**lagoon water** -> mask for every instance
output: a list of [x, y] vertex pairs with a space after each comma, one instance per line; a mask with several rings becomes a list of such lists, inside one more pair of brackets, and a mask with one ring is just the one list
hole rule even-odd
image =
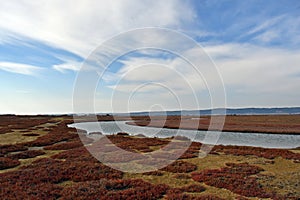
[[135, 126], [126, 124], [126, 121], [111, 121], [107, 122], [86, 122], [70, 124], [69, 127], [74, 127], [78, 129], [86, 130], [88, 133], [95, 132], [100, 132], [105, 135], [115, 134], [119, 132], [125, 132], [131, 135], [135, 135], [142, 134], [147, 137], [154, 137], [163, 138], [170, 137], [178, 135], [187, 137], [194, 141], [210, 144], [235, 145], [240, 146], [250, 146], [270, 148], [294, 148], [300, 146], [300, 135], [290, 135], [274, 134], [252, 133], [227, 132], [205, 131], [189, 130], [177, 129], [159, 128], [149, 127]]

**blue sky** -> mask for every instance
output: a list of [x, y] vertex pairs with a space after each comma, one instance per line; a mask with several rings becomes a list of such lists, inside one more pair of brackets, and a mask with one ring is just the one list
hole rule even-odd
[[[0, 6], [0, 113], [34, 114], [39, 113], [73, 113], [73, 92], [77, 74], [83, 61], [103, 42], [125, 31], [138, 28], [149, 27], [169, 28], [185, 34], [197, 41], [211, 58], [222, 76], [226, 93], [228, 107], [266, 107], [299, 106], [300, 92], [300, 2], [296, 0], [261, 1], [257, 0], [238, 1], [228, 0], [192, 0], [184, 1], [168, 0], [159, 2], [130, 0], [118, 1], [52, 1], [46, 3], [42, 1], [12, 1], [3, 1]], [[207, 90], [201, 86], [201, 81], [194, 77], [189, 67], [167, 52], [157, 51], [136, 51], [136, 52], [125, 55], [111, 65], [107, 73], [100, 82], [95, 93], [95, 112], [122, 112], [148, 110], [162, 108], [166, 110], [212, 108]], [[184, 83], [175, 77], [170, 69], [176, 70], [189, 79], [199, 98], [198, 105], [191, 103], [191, 97]], [[182, 103], [178, 105], [169, 90], [151, 85], [139, 91], [132, 92], [147, 81], [151, 81], [172, 86], [178, 96], [182, 96]], [[137, 38], [144, 41], [150, 36], [144, 35]], [[132, 96], [131, 103], [127, 97]], [[217, 103], [214, 107], [223, 106]], [[171, 66], [167, 68], [160, 65]]]

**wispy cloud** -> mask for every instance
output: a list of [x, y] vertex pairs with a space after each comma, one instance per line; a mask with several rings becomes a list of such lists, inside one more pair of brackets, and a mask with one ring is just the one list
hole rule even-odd
[[32, 91], [24, 90], [18, 90], [15, 92], [22, 94], [30, 94], [31, 92]]
[[[223, 78], [226, 90], [230, 93], [230, 106], [240, 105], [244, 106], [254, 102], [260, 102], [260, 104], [275, 106], [279, 104], [283, 105], [287, 105], [292, 102], [291, 98], [296, 95], [300, 95], [297, 88], [300, 87], [300, 78], [294, 74], [300, 74], [300, 51], [296, 50], [289, 50], [278, 48], [261, 47], [256, 45], [233, 43], [218, 45], [206, 45], [204, 48], [211, 57], [217, 66]], [[139, 92], [151, 94], [163, 94], [165, 89], [173, 91], [179, 96], [193, 93], [192, 89], [197, 92], [197, 95], [203, 95], [202, 91], [206, 92], [205, 80], [200, 77], [191, 66], [183, 61], [178, 56], [172, 59], [166, 60], [160, 58], [132, 57], [122, 61], [123, 65], [122, 69], [115, 73], [115, 78], [119, 80], [108, 86], [116, 92], [131, 93], [144, 84], [150, 83]], [[203, 78], [213, 80], [216, 78], [216, 74], [207, 72]], [[152, 83], [159, 83], [166, 88], [154, 86], [154, 88]], [[278, 99], [274, 104], [266, 99]], [[186, 98], [184, 104], [188, 104], [190, 98]], [[238, 102], [241, 95], [244, 97], [243, 101]], [[201, 62], [202, 58], [200, 55], [197, 59]], [[192, 49], [186, 53], [193, 54]], [[297, 100], [295, 98], [292, 104], [296, 104]]]
[[130, 0], [126, 0], [121, 3], [117, 0], [105, 1], [101, 1], [93, 0], [75, 3], [71, 0], [46, 2], [42, 1], [37, 2], [19, 1], [11, 0], [13, 1], [6, 1], [1, 3], [0, 12], [0, 32], [5, 32], [15, 33], [62, 48], [79, 55], [85, 57], [103, 41], [120, 32], [135, 28], [154, 26], [159, 27], [178, 27], [194, 20], [194, 12], [189, 3], [176, 0], [168, 0], [161, 2]]
[[41, 72], [43, 68], [35, 66], [24, 64], [18, 63], [4, 62], [0, 62], [0, 69], [8, 72], [22, 74], [26, 75], [30, 75], [35, 76], [39, 74], [39, 72]]
[[52, 66], [53, 68], [54, 69], [62, 73], [64, 73], [68, 71], [75, 71], [75, 72], [80, 70], [80, 67], [81, 63], [79, 62], [66, 62], [66, 63], [54, 65]]
[[283, 20], [284, 16], [283, 15], [281, 16], [277, 16], [270, 19], [268, 19], [264, 21], [260, 24], [256, 26], [247, 32], [246, 35], [249, 35], [254, 34], [259, 32], [264, 31], [268, 29], [272, 26], [276, 24], [281, 22]]
[[272, 17], [266, 17], [258, 21], [255, 27], [251, 29], [247, 32], [239, 37], [242, 38], [249, 37], [249, 42], [256, 42], [257, 45], [262, 44], [279, 44], [280, 46], [287, 47], [296, 45], [300, 43], [300, 21], [296, 19], [300, 17], [292, 15], [286, 14]]
[[[299, 77], [293, 75], [300, 73], [300, 50], [289, 50], [277, 48], [273, 48], [261, 47], [253, 45], [225, 44], [219, 46], [207, 47], [209, 53], [210, 49], [219, 49], [218, 55], [210, 54], [219, 68], [227, 88], [230, 89], [230, 92], [237, 95], [236, 91], [241, 92], [251, 100], [255, 101], [256, 97], [252, 95], [269, 95], [276, 99], [276, 98], [280, 99], [284, 102], [287, 97], [299, 94], [297, 88], [300, 87], [300, 81]], [[232, 96], [233, 99], [235, 95]]]

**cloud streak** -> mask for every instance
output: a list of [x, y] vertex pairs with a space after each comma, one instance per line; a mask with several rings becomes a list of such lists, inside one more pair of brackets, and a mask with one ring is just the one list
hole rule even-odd
[[[295, 96], [300, 95], [298, 88], [300, 87], [300, 51], [296, 50], [289, 50], [278, 48], [270, 48], [247, 44], [232, 43], [230, 44], [216, 45], [208, 44], [204, 46], [205, 51], [210, 55], [219, 70], [224, 82], [226, 90], [230, 93], [230, 97], [229, 106], [241, 105], [245, 106], [248, 103], [254, 106], [258, 98], [265, 98], [265, 101], [260, 100], [260, 104], [268, 104], [273, 106], [293, 104], [297, 104], [297, 99], [292, 100]], [[166, 60], [161, 58], [138, 57], [132, 57], [120, 61], [124, 66], [114, 74], [115, 78], [108, 87], [124, 93], [130, 93], [144, 83], [158, 82], [180, 95], [192, 94], [191, 87], [196, 91], [200, 98], [206, 97], [207, 89], [205, 85], [205, 81], [197, 74], [191, 66], [178, 57]], [[162, 88], [156, 87], [148, 87], [142, 91], [151, 94], [162, 94]], [[213, 80], [217, 75], [208, 72], [204, 78]], [[267, 101], [268, 98], [276, 99], [281, 101]], [[189, 99], [186, 97], [184, 104], [188, 104]], [[193, 54], [193, 50], [188, 50], [187, 53]], [[241, 95], [244, 101], [239, 100]], [[198, 57], [200, 63], [202, 58]]]
[[0, 62], [0, 69], [8, 72], [20, 74], [26, 75], [37, 76], [43, 69], [43, 68], [35, 66], [24, 64], [15, 63], [7, 62]]
[[149, 26], [166, 27], [174, 28], [186, 23], [193, 21], [195, 13], [188, 3], [175, 0], [167, 0], [163, 2], [155, 2], [147, 0], [142, 2], [137, 0], [126, 0], [121, 3], [117, 0], [107, 1], [101, 1], [93, 0], [75, 3], [71, 0], [61, 1], [55, 0], [50, 3], [43, 1], [36, 2], [22, 1], [6, 1], [1, 3], [0, 12], [0, 30], [6, 33], [9, 31], [18, 35], [22, 35], [73, 52], [83, 57], [85, 57], [96, 47], [102, 42], [115, 34], [130, 29]]
[[66, 73], [68, 71], [75, 71], [75, 72], [80, 70], [80, 68], [81, 62], [68, 62], [61, 64], [53, 65], [52, 68], [62, 73]]

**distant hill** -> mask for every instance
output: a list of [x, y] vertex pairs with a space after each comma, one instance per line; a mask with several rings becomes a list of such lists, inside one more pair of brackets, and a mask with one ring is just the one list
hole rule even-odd
[[179, 115], [189, 116], [190, 115], [211, 115], [212, 113], [216, 115], [225, 113], [226, 112], [227, 115], [265, 115], [286, 114], [300, 114], [300, 107], [287, 107], [283, 108], [242, 108], [234, 109], [230, 108], [224, 109], [219, 108], [215, 109], [197, 110], [191, 110], [173, 111], [169, 111], [163, 112], [165, 111], [145, 112], [133, 112], [129, 114], [127, 113], [118, 113], [114, 115], [118, 115], [127, 116], [129, 115], [134, 116], [140, 116], [151, 115], [153, 116], [166, 115], [166, 114], [170, 116]]

